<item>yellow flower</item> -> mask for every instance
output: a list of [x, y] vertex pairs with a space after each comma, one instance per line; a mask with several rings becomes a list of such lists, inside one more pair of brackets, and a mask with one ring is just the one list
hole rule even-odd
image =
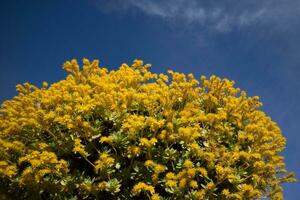
[[158, 136], [159, 139], [162, 140], [166, 139], [167, 135], [167, 134], [166, 130], [162, 130], [160, 134]]
[[197, 181], [193, 180], [189, 183], [190, 185], [190, 187], [194, 189], [198, 187], [198, 185]]
[[154, 172], [159, 174], [160, 173], [164, 172], [165, 170], [165, 166], [164, 165], [156, 164], [154, 167]]
[[168, 172], [165, 176], [166, 179], [168, 180], [172, 179], [176, 179], [176, 175], [172, 172]]
[[193, 166], [193, 162], [190, 160], [185, 160], [183, 164], [183, 167], [188, 168], [194, 167]]
[[73, 151], [74, 153], [78, 153], [84, 157], [88, 157], [90, 154], [85, 151], [84, 147], [85, 146], [81, 144], [81, 140], [78, 138], [77, 137], [74, 141], [74, 146]]
[[228, 189], [223, 189], [222, 194], [227, 197], [231, 194], [230, 193]]
[[49, 174], [57, 176], [63, 176], [67, 174], [68, 172], [68, 165], [66, 161], [61, 159], [62, 160], [58, 160], [56, 155], [55, 153], [43, 150], [44, 151], [32, 151], [26, 155], [22, 157], [19, 158], [19, 163], [26, 162], [30, 163], [31, 167], [27, 167], [22, 173], [20, 178], [20, 182], [23, 184], [28, 183], [34, 181], [38, 182], [42, 181], [43, 176], [47, 174]]
[[196, 192], [195, 197], [200, 200], [200, 199], [204, 199], [205, 195], [205, 190], [200, 190]]
[[202, 167], [198, 167], [197, 170], [199, 172], [204, 176], [207, 176], [207, 170], [206, 169]]
[[126, 121], [123, 123], [122, 128], [126, 130], [128, 130], [132, 133], [138, 132], [138, 131], [142, 130], [145, 126], [145, 117], [143, 116], [132, 115], [128, 117], [127, 117]]
[[151, 200], [160, 200], [160, 198], [159, 194], [155, 193], [151, 196]]
[[38, 144], [40, 149], [42, 149], [42, 150], [47, 148], [48, 146], [49, 148], [49, 145], [45, 143], [40, 143]]
[[158, 182], [159, 178], [159, 174], [158, 173], [154, 173], [152, 176], [152, 180], [154, 185], [156, 185]]
[[147, 160], [144, 165], [147, 167], [151, 167], [155, 166], [155, 162], [154, 164], [153, 160]]
[[209, 182], [206, 186], [205, 190], [206, 189], [207, 190], [211, 190], [215, 188], [215, 184], [213, 182]]
[[149, 141], [151, 146], [153, 146], [157, 143], [157, 139], [155, 138], [151, 138], [150, 141]]
[[196, 169], [195, 168], [191, 168], [187, 170], [187, 175], [190, 177], [194, 177], [196, 173]]
[[115, 161], [116, 160], [108, 155], [110, 154], [105, 153], [101, 153], [98, 160], [96, 160], [95, 165], [95, 171], [97, 172], [101, 171], [100, 172], [110, 167], [112, 167]]
[[101, 181], [103, 182], [98, 183], [96, 189], [96, 190], [101, 191], [105, 190], [107, 188], [107, 184], [109, 184], [105, 181]]
[[140, 140], [140, 144], [141, 146], [150, 147], [151, 145], [148, 139], [146, 138], [141, 138]]
[[138, 195], [139, 193], [143, 191], [147, 191], [151, 193], [149, 194], [154, 194], [155, 192], [154, 187], [143, 182], [140, 182], [135, 185], [134, 186], [132, 190], [132, 191], [134, 195]]
[[128, 151], [130, 155], [131, 156], [136, 157], [140, 155], [141, 151], [141, 149], [139, 147], [135, 146], [130, 146], [128, 147]]
[[171, 131], [172, 131], [174, 126], [173, 127], [173, 123], [169, 122], [167, 124], [167, 128]]
[[177, 186], [177, 181], [171, 180], [167, 180], [165, 183], [166, 186], [168, 187], [172, 187]]
[[103, 136], [100, 138], [100, 142], [103, 143], [107, 143], [111, 144], [112, 142], [112, 138], [113, 140], [112, 136]]
[[5, 161], [0, 161], [0, 175], [3, 175], [9, 177], [15, 176], [17, 174], [17, 170], [16, 166], [12, 165], [10, 165]]
[[183, 178], [179, 180], [179, 186], [182, 190], [183, 189], [186, 187], [187, 183], [187, 179], [185, 178]]

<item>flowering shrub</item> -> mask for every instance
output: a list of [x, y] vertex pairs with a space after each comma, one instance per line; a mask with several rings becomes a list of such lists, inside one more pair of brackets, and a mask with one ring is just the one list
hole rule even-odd
[[261, 105], [258, 97], [247, 97], [245, 92], [235, 87], [233, 81], [212, 76], [207, 80], [203, 75], [199, 83], [192, 74], [186, 75], [168, 70], [168, 75], [151, 73], [148, 69], [150, 65], [136, 59], [131, 67], [123, 63], [118, 70], [109, 71], [105, 68], [100, 68], [98, 60], [90, 61], [84, 58], [82, 70], [76, 60], [68, 61], [64, 64], [64, 69], [69, 73], [66, 79], [50, 85], [44, 82], [41, 89], [27, 83], [17, 86], [18, 95], [2, 104], [0, 112], [0, 175], [1, 193], [13, 199], [150, 199], [154, 200], [173, 199], [255, 199], [263, 197], [274, 199], [283, 199], [281, 183], [295, 180], [292, 173], [287, 173], [281, 152], [285, 146], [285, 139], [282, 135], [279, 127], [263, 112], [258, 109]]

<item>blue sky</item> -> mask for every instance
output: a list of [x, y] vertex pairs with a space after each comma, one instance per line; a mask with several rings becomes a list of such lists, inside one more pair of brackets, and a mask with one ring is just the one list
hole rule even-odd
[[[74, 58], [81, 59], [85, 57], [92, 59], [99, 58], [102, 64], [110, 69], [116, 69], [122, 62], [130, 63], [136, 58], [142, 59], [146, 62], [152, 64], [152, 72], [165, 72], [169, 69], [186, 73], [194, 73], [198, 78], [201, 74], [208, 76], [213, 74], [235, 80], [238, 86], [244, 90], [250, 95], [259, 95], [264, 105], [262, 109], [278, 123], [287, 139], [287, 147], [284, 153], [288, 170], [295, 171], [298, 179], [300, 179], [299, 161], [300, 157], [300, 127], [300, 77], [300, 0], [248, 0], [243, 1], [233, 0], [216, 1], [188, 0], [59, 0], [37, 1], [29, 0], [23, 1], [3, 0], [0, 7], [0, 103], [16, 95], [15, 88], [16, 84], [28, 81], [40, 87], [42, 81], [55, 82], [65, 77], [65, 73], [62, 69], [62, 65], [65, 60]], [[300, 199], [300, 183], [284, 184], [286, 200]]]

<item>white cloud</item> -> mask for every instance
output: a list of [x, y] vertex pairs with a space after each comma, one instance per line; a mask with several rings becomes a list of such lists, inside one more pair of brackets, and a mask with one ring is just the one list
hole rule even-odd
[[227, 32], [236, 27], [240, 28], [258, 24], [270, 23], [279, 26], [287, 26], [291, 20], [300, 16], [300, 0], [225, 0], [215, 3], [211, 1], [199, 0], [105, 0], [94, 0], [103, 11], [110, 11], [135, 12], [137, 11], [149, 16], [155, 16], [168, 21], [177, 21], [204, 26], [208, 28], [222, 32]]

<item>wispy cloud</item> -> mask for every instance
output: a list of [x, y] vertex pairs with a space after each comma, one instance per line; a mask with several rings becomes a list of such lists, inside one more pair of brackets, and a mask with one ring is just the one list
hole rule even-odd
[[102, 11], [109, 12], [119, 11], [127, 13], [140, 12], [149, 16], [155, 16], [167, 21], [178, 21], [189, 24], [196, 24], [211, 29], [226, 33], [234, 28], [239, 28], [262, 24], [270, 23], [283, 28], [290, 25], [290, 22], [295, 22], [295, 19], [300, 16], [300, 0], [250, 0], [246, 1], [232, 0], [217, 1], [194, 0], [112, 0], [93, 0], [98, 4]]

